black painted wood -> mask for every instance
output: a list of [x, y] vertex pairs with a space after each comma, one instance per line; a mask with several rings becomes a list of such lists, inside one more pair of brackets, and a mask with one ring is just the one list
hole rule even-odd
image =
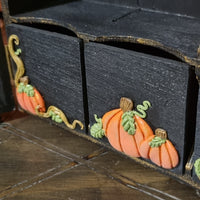
[[148, 45], [153, 45], [175, 54], [176, 56], [180, 57], [184, 60], [184, 55], [195, 58], [197, 57], [197, 49], [200, 43], [200, 20], [197, 18], [186, 17], [158, 12], [153, 12], [148, 10], [144, 10], [136, 7], [123, 7], [116, 5], [109, 4], [93, 3], [90, 1], [75, 1], [68, 3], [48, 8], [25, 13], [18, 15], [16, 15], [10, 20], [16, 23], [21, 23], [25, 22], [34, 23], [32, 22], [55, 24], [59, 26], [65, 27], [75, 32], [79, 37], [93, 41], [105, 41], [108, 36], [112, 36], [111, 40], [119, 40], [119, 37], [124, 37], [133, 42], [138, 42], [136, 38], [141, 38], [151, 40], [147, 41]]
[[163, 1], [157, 0], [139, 0], [139, 6], [143, 8], [147, 8], [157, 10], [169, 12], [174, 13], [179, 13], [185, 15], [191, 16], [200, 17], [200, 13], [199, 11], [200, 5], [200, 1], [198, 0], [161, 0]]
[[94, 114], [97, 114], [101, 118], [105, 112], [119, 107], [119, 99], [124, 96], [131, 98], [134, 102], [135, 106], [142, 103], [145, 100], [149, 100], [153, 106], [147, 111], [148, 115], [146, 120], [154, 130], [159, 127], [163, 128], [168, 131], [168, 136], [179, 152], [180, 160], [180, 165], [171, 171], [181, 174], [183, 172], [184, 166], [194, 138], [194, 132], [195, 108], [196, 90], [197, 84], [194, 71], [191, 67], [183, 63], [171, 60], [148, 55], [118, 48], [95, 43], [86, 43], [85, 48], [86, 72], [89, 112], [90, 124], [91, 126], [94, 122]]
[[109, 4], [118, 5], [126, 7], [135, 7], [139, 5], [138, 2], [139, 4], [138, 0], [82, 0], [85, 1], [94, 3]]
[[8, 70], [7, 62], [5, 53], [5, 49], [4, 48], [1, 33], [0, 35], [0, 113], [11, 111], [14, 107], [14, 104], [12, 92]]
[[[84, 110], [82, 88], [82, 76], [80, 58], [80, 43], [79, 39], [59, 34], [18, 25], [11, 25], [7, 27], [8, 35], [15, 34], [19, 36], [20, 42], [20, 47], [22, 51], [21, 57], [24, 63], [26, 71], [26, 75], [28, 75], [32, 85], [34, 85], [41, 93], [44, 97], [47, 106], [53, 105], [61, 109], [66, 115], [71, 123], [76, 119], [81, 120], [84, 124]], [[79, 126], [77, 126], [77, 130], [81, 130]]]
[[84, 0], [87, 1], [93, 2], [107, 3], [114, 4], [122, 6], [136, 7], [140, 7], [142, 9], [149, 9], [162, 12], [169, 12], [175, 14], [180, 14], [190, 16], [200, 17], [200, 13], [199, 11], [200, 5], [200, 1], [198, 0], [153, 0]]

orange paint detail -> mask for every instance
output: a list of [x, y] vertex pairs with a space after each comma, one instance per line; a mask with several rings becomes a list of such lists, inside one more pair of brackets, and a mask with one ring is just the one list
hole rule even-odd
[[141, 142], [141, 144], [139, 148], [139, 150], [141, 157], [148, 159], [149, 159], [149, 155], [150, 147], [149, 143], [154, 137], [154, 135], [151, 136], [145, 140]]
[[150, 148], [149, 155], [150, 160], [154, 163], [159, 166], [161, 166], [160, 153], [160, 147], [153, 147], [155, 148]]
[[108, 124], [114, 115], [115, 116], [118, 112], [122, 112], [122, 110], [120, 109], [114, 109], [116, 110], [112, 110], [104, 114], [103, 119], [102, 117], [103, 128], [105, 131], [105, 135], [107, 132], [107, 128]]
[[141, 143], [139, 150], [141, 157], [148, 159], [150, 159], [153, 163], [166, 169], [170, 169], [175, 167], [178, 165], [179, 161], [179, 157], [177, 151], [174, 146], [170, 141], [166, 139], [166, 142], [157, 147], [152, 147], [150, 146], [150, 142], [157, 136], [155, 135], [149, 137]]
[[18, 86], [16, 89], [16, 94], [17, 100], [22, 109], [27, 110], [27, 109], [24, 104], [24, 100], [23, 93], [19, 93], [18, 90]]
[[[132, 135], [130, 135], [126, 132], [121, 124], [122, 124], [122, 120], [121, 118], [120, 125], [120, 135], [121, 141], [120, 139], [122, 150], [125, 154], [126, 154], [130, 156], [136, 157], [140, 157], [140, 156], [137, 145], [135, 137]], [[136, 133], [137, 135], [137, 130]]]
[[124, 130], [124, 129], [122, 125], [122, 117], [123, 113], [122, 109], [114, 109], [104, 114], [103, 118], [102, 116], [103, 130], [105, 131], [105, 135], [108, 139], [110, 144], [116, 149], [130, 156], [136, 157], [140, 157], [140, 155], [139, 148], [143, 140], [147, 138], [152, 135], [153, 135], [153, 132], [147, 123], [141, 118], [137, 116], [134, 116], [134, 117], [136, 124], [136, 130], [134, 135], [127, 134], [129, 133]]
[[170, 169], [172, 168], [172, 165], [170, 156], [168, 150], [166, 146], [166, 144], [162, 144], [160, 148], [160, 153], [161, 165], [163, 168]]
[[122, 150], [120, 142], [120, 135], [119, 131], [120, 132], [119, 128], [120, 126], [119, 127], [121, 116], [122, 116], [122, 112], [118, 112], [110, 121], [110, 122], [107, 127], [107, 137], [109, 141], [109, 142], [113, 147], [119, 151], [123, 151]]
[[34, 90], [34, 95], [33, 97], [29, 97], [25, 92], [19, 93], [18, 90], [18, 86], [16, 89], [16, 95], [18, 102], [22, 109], [23, 109], [35, 115], [36, 115], [36, 108], [39, 107], [39, 111], [41, 112], [45, 112], [46, 111], [45, 104], [45, 103], [41, 95], [35, 87]]
[[166, 142], [166, 147], [167, 147], [171, 162], [172, 166], [172, 167], [176, 167], [178, 165], [179, 161], [179, 157], [177, 151], [173, 145], [168, 139]]
[[137, 124], [140, 128], [141, 129], [144, 136], [144, 139], [146, 139], [151, 135], [153, 135], [153, 132], [149, 125], [146, 123], [146, 121], [139, 117], [140, 116], [135, 115], [135, 120]]

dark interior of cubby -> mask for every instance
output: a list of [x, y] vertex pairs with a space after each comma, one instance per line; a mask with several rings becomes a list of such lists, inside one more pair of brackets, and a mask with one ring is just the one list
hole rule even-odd
[[[163, 1], [157, 0], [87, 0], [85, 1], [92, 2], [97, 2], [107, 4], [111, 3], [112, 4], [116, 4], [122, 6], [128, 6], [126, 7], [136, 6], [147, 9], [174, 13], [178, 13], [191, 16], [200, 17], [199, 9], [200, 5], [200, 2], [197, 0], [174, 0], [176, 1], [170, 0], [161, 0]], [[36, 0], [8, 0], [9, 2], [9, 6], [11, 15], [13, 15], [37, 9], [39, 9], [47, 7], [65, 3], [68, 2], [73, 1], [75, 0], [42, 0], [44, 1]]]
[[8, 67], [6, 57], [4, 46], [2, 37], [0, 34], [0, 57], [1, 55], [0, 64], [0, 113], [7, 112], [11, 111], [14, 107], [14, 101], [11, 86], [10, 82], [9, 75]]
[[8, 3], [10, 14], [13, 15], [26, 12], [35, 10], [49, 7], [65, 3], [72, 1], [74, 0], [42, 0], [16, 0], [8, 0]]

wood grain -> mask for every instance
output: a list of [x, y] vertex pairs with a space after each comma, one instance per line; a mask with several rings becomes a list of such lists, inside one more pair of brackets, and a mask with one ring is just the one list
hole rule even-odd
[[[194, 136], [194, 131], [195, 110], [190, 102], [195, 99], [195, 83], [190, 80], [195, 80], [195, 74], [192, 68], [180, 62], [172, 61], [172, 60], [155, 57], [130, 51], [93, 43], [88, 43], [85, 47], [87, 85], [90, 125], [94, 124], [94, 113], [101, 117], [108, 111], [119, 107], [119, 102], [121, 97], [127, 97], [132, 99], [136, 110], [136, 105], [141, 104], [145, 99], [151, 102], [152, 106], [147, 112], [147, 118], [146, 120], [152, 128], [154, 130], [159, 127], [166, 130], [169, 138], [175, 146], [179, 153], [180, 159], [180, 165], [172, 171], [179, 173], [183, 172], [186, 159], [186, 151], [190, 152], [192, 142], [186, 141], [188, 134], [191, 140]], [[190, 88], [191, 93], [188, 93], [188, 88]], [[191, 118], [187, 118], [188, 114]]]
[[147, 44], [161, 48], [171, 53], [184, 60], [184, 56], [195, 58], [198, 46], [200, 43], [200, 35], [199, 31], [200, 27], [200, 23], [198, 18], [194, 18], [158, 12], [154, 12], [147, 10], [143, 10], [137, 7], [122, 7], [110, 4], [104, 4], [88, 1], [76, 1], [65, 4], [25, 13], [12, 17], [11, 21], [18, 23], [43, 23], [52, 24], [67, 28], [74, 32], [77, 36], [87, 40], [98, 41], [106, 40], [107, 37], [111, 37], [114, 40], [119, 41], [121, 36], [134, 43], [138, 43], [137, 39], [140, 38], [147, 40]]
[[[44, 97], [46, 103], [46, 107], [53, 105], [57, 107], [63, 111], [66, 115], [71, 123], [76, 119], [84, 123], [84, 107], [83, 103], [82, 82], [82, 76], [80, 60], [80, 50], [79, 39], [63, 35], [17, 25], [11, 25], [7, 27], [8, 35], [15, 34], [19, 36], [20, 42], [20, 47], [22, 51], [21, 57], [24, 63], [26, 72], [25, 73], [29, 78], [31, 84], [37, 88]], [[78, 130], [81, 128], [77, 126]]]
[[[80, 200], [89, 199], [136, 199], [140, 200], [147, 199], [172, 200], [189, 199], [193, 200], [200, 199], [194, 188], [192, 188], [152, 169], [147, 168], [122, 155], [104, 148], [100, 148], [94, 144], [89, 145], [90, 142], [58, 127], [53, 126], [41, 119], [30, 116], [23, 116], [25, 117], [14, 119], [12, 117], [10, 122], [8, 117], [6, 123], [2, 123], [0, 127], [0, 155], [2, 163], [0, 166], [0, 199], [24, 199], [28, 200], [41, 199], [45, 200], [62, 199], [82, 199]], [[85, 152], [87, 156], [81, 157], [81, 151]], [[66, 141], [66, 146], [61, 145], [63, 140]], [[62, 137], [59, 133], [63, 132]]]
[[159, 10], [167, 12], [177, 13], [190, 16], [200, 17], [198, 9], [200, 5], [200, 2], [197, 0], [174, 0], [176, 1], [170, 0], [172, 1], [166, 0], [162, 1], [162, 2], [158, 0], [139, 0], [139, 4], [142, 8], [143, 7], [155, 10]]

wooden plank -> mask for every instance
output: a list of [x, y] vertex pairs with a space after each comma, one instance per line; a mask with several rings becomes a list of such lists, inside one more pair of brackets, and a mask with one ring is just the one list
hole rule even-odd
[[[84, 125], [84, 114], [82, 86], [82, 76], [80, 56], [80, 48], [79, 39], [59, 34], [26, 27], [17, 25], [11, 25], [8, 27], [8, 35], [15, 34], [19, 36], [20, 42], [20, 47], [22, 51], [21, 57], [24, 63], [26, 72], [25, 73], [29, 78], [31, 84], [37, 88], [44, 97], [46, 103], [46, 107], [53, 105], [57, 107], [63, 111], [68, 118], [71, 124], [75, 119], [80, 120]], [[79, 125], [76, 129], [80, 130]]]
[[45, 182], [41, 184], [37, 184], [37, 185], [26, 190], [22, 193], [18, 193], [18, 194], [14, 196], [9, 198], [10, 200], [14, 199], [16, 200], [20, 199], [21, 200], [25, 199], [38, 200], [47, 199], [51, 200], [55, 199], [59, 199], [63, 200], [68, 199], [85, 199], [90, 200], [99, 199], [108, 200], [113, 198], [117, 200], [126, 199], [134, 199], [137, 197], [138, 200], [149, 200], [149, 198], [154, 199], [154, 196], [150, 194], [146, 194], [141, 192], [136, 189], [132, 189], [122, 185], [114, 180], [110, 179], [104, 175], [99, 174], [92, 171], [88, 168], [84, 166], [80, 166], [70, 170], [71, 171], [64, 171], [56, 176], [51, 178], [48, 182]]
[[152, 194], [157, 195], [161, 198], [166, 199], [193, 199], [199, 199], [194, 188], [191, 188], [184, 184], [178, 183], [178, 180], [157, 172], [155, 169], [150, 169], [139, 164], [135, 162], [129, 158], [125, 158], [115, 152], [110, 152], [110, 151], [105, 154], [94, 159], [93, 162], [94, 166], [108, 170], [108, 173], [113, 174], [118, 174], [121, 178], [123, 177], [125, 181], [129, 180], [131, 185], [131, 183], [139, 186], [146, 191], [148, 191]]
[[[194, 125], [193, 120], [195, 120], [195, 104], [190, 102], [195, 100], [195, 86], [197, 86], [194, 70], [190, 67], [183, 63], [167, 59], [146, 55], [131, 51], [94, 43], [87, 43], [85, 46], [85, 54], [86, 70], [89, 112], [90, 124], [91, 126], [94, 122], [94, 113], [101, 117], [108, 111], [119, 107], [119, 101], [121, 97], [127, 97], [133, 99], [136, 110], [136, 105], [141, 104], [145, 100], [149, 100], [153, 106], [147, 111], [147, 117], [146, 121], [149, 123], [153, 130], [160, 127], [166, 130], [169, 138], [178, 150], [180, 158], [180, 165], [171, 171], [179, 174], [183, 172], [185, 163], [187, 158], [187, 153], [190, 151], [192, 140], [188, 141], [186, 139], [194, 137]], [[188, 94], [188, 87], [190, 92]]]
[[[15, 131], [19, 130], [20, 132], [24, 132], [32, 136], [32, 140], [35, 138], [40, 138], [42, 142], [43, 140], [43, 145], [52, 144], [55, 148], [55, 146], [64, 151], [69, 157], [69, 154], [74, 155], [78, 155], [76, 156], [80, 158], [88, 156], [91, 152], [97, 151], [97, 150], [102, 147], [98, 145], [80, 137], [65, 130], [56, 126], [49, 125], [46, 120], [41, 120], [40, 118], [28, 115], [26, 118], [16, 119], [18, 118], [14, 119], [12, 117], [12, 124], [16, 129]], [[30, 127], [32, 127], [37, 124], [37, 128], [35, 129], [30, 129]], [[52, 145], [51, 148], [53, 148]]]
[[43, 146], [38, 145], [31, 140], [22, 137], [14, 131], [7, 130], [0, 128], [0, 147], [1, 155], [0, 153], [1, 160], [0, 169], [1, 167], [0, 178], [0, 198], [4, 197], [7, 193], [7, 191], [11, 191], [19, 185], [30, 181], [34, 178], [42, 176], [42, 174], [48, 173], [55, 168], [59, 168], [59, 164], [66, 165], [71, 161], [64, 157], [60, 157], [56, 152], [53, 152]]
[[[29, 116], [21, 118], [17, 119], [10, 118], [11, 121], [7, 121], [0, 126], [0, 147], [1, 151], [0, 178], [0, 188], [4, 188], [0, 192], [0, 199], [28, 199], [35, 200], [41, 199], [45, 200], [58, 199], [137, 199], [141, 200], [146, 199], [161, 199], [169, 200], [173, 199], [192, 200], [200, 199], [194, 188], [177, 181], [152, 169], [142, 166], [130, 159], [115, 152], [106, 150], [104, 153], [94, 155], [94, 148], [90, 148], [89, 142], [84, 140], [70, 132], [61, 130], [59, 127], [53, 126], [43, 120]], [[82, 152], [89, 153], [87, 157], [82, 157]], [[62, 141], [66, 142], [65, 146], [60, 145]], [[98, 149], [98, 145], [93, 144]], [[86, 152], [86, 146], [89, 147]], [[67, 137], [70, 141], [67, 142]]]
[[[47, 23], [65, 27], [73, 31], [80, 37], [87, 40], [98, 41], [105, 41], [109, 36], [111, 40], [119, 41], [120, 40], [139, 43], [144, 43], [144, 38], [147, 45], [152, 45], [170, 52], [174, 54], [185, 61], [184, 55], [185, 56], [196, 58], [197, 53], [197, 49], [200, 43], [200, 35], [199, 31], [200, 27], [200, 22], [198, 18], [185, 17], [176, 15], [150, 11], [141, 9], [136, 7], [121, 7], [116, 5], [87, 2], [85, 1], [77, 1], [65, 4], [25, 13], [14, 16], [11, 20], [16, 23]], [[138, 38], [142, 38], [141, 40], [137, 40]]]

